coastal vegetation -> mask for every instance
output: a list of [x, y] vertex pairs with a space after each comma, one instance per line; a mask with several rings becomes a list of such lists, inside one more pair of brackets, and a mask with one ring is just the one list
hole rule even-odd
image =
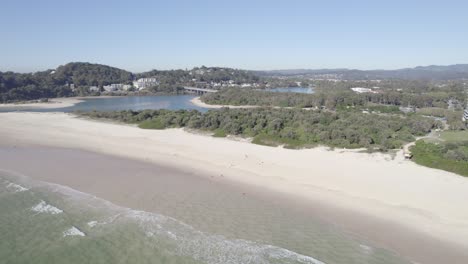
[[[348, 89], [332, 89], [324, 91], [320, 90], [312, 94], [284, 93], [278, 93], [248, 89], [230, 88], [232, 89], [224, 89], [216, 93], [206, 94], [200, 98], [207, 104], [222, 105], [232, 105], [236, 106], [251, 105], [270, 107], [277, 107], [302, 108], [319, 109], [331, 111], [358, 112], [388, 114], [406, 115], [401, 109], [413, 114], [435, 118], [441, 120], [446, 121], [450, 129], [457, 130], [461, 130], [466, 128], [465, 124], [462, 120], [463, 111], [461, 107], [466, 104], [466, 96], [463, 87], [457, 86], [450, 89], [444, 89], [425, 91], [421, 88], [415, 91], [398, 91], [390, 89], [384, 89], [377, 93], [356, 93]], [[451, 105], [451, 102], [457, 102], [457, 105]]]
[[271, 108], [237, 109], [224, 108], [219, 110], [213, 110], [203, 113], [197, 111], [179, 110], [175, 111], [165, 110], [124, 111], [102, 112], [83, 112], [78, 114], [88, 117], [110, 119], [128, 123], [138, 124], [141, 128], [152, 129], [159, 129], [181, 127], [210, 131], [216, 136], [234, 135], [252, 138], [254, 143], [274, 146], [283, 145], [288, 148], [298, 148], [322, 145], [333, 147], [356, 148], [366, 148], [370, 150], [381, 150], [398, 149], [404, 144], [415, 140], [415, 136], [421, 136], [427, 134], [432, 129], [442, 127], [441, 123], [434, 120], [416, 115], [400, 116], [372, 114], [366, 114], [358, 112], [336, 112], [295, 109], [277, 109]]
[[283, 93], [278, 93], [246, 89], [233, 88], [222, 90], [216, 93], [207, 94], [202, 97], [203, 101], [209, 104], [230, 105], [248, 105], [271, 106], [287, 107], [308, 108], [325, 108], [333, 110], [339, 107], [347, 107], [366, 106], [371, 103], [374, 104], [398, 106], [412, 106], [417, 108], [430, 107], [439, 107], [446, 108], [450, 99], [455, 98], [462, 102], [466, 101], [464, 91], [448, 92], [417, 93], [394, 91], [384, 91], [377, 93], [356, 93], [348, 89], [341, 89], [321, 91], [311, 94]]
[[440, 169], [456, 173], [464, 176], [468, 176], [468, 137], [464, 137], [464, 140], [458, 141], [445, 141], [433, 143], [422, 140], [418, 140], [415, 145], [410, 149], [413, 156], [413, 160], [417, 163], [428, 167]]

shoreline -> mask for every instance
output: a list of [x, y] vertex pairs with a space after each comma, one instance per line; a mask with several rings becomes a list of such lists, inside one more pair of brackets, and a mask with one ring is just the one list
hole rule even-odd
[[[231, 181], [249, 185], [260, 190], [272, 191], [307, 202], [320, 202], [340, 209], [353, 211], [360, 215], [398, 225], [441, 241], [445, 247], [453, 243], [464, 248], [468, 248], [468, 213], [460, 209], [468, 198], [468, 182], [466, 178], [450, 173], [420, 166], [404, 160], [399, 156], [392, 160], [388, 155], [377, 153], [372, 154], [330, 151], [323, 148], [296, 150], [268, 147], [221, 138], [216, 138], [189, 133], [180, 129], [154, 130], [144, 130], [131, 126], [87, 120], [63, 113], [2, 113], [0, 117], [3, 123], [0, 142], [9, 146], [36, 145], [77, 149], [153, 163], [190, 171], [197, 175], [214, 175]], [[398, 244], [403, 242], [392, 235], [383, 238], [370, 226], [371, 231], [360, 230], [376, 237], [370, 238], [403, 250]]]
[[81, 102], [86, 97], [65, 97], [61, 98], [54, 98], [48, 99], [48, 102], [37, 102], [15, 103], [8, 103], [0, 104], [0, 109], [3, 108], [27, 108], [48, 109], [63, 108], [72, 106]]
[[[35, 146], [34, 145], [13, 147], [0, 145], [0, 154], [7, 154], [5, 159], [0, 160], [0, 177], [6, 175], [7, 179], [29, 186], [28, 182], [43, 184], [56, 184], [104, 200], [121, 207], [169, 216], [210, 234], [219, 234], [229, 239], [236, 239], [240, 237], [252, 241], [264, 241], [271, 233], [286, 232], [290, 234], [290, 240], [297, 242], [294, 234], [303, 228], [307, 230], [310, 226], [296, 226], [293, 222], [298, 221], [335, 230], [349, 239], [357, 242], [367, 250], [381, 249], [407, 260], [413, 260], [417, 263], [439, 263], [449, 260], [454, 263], [468, 258], [462, 248], [452, 248], [452, 245], [444, 244], [421, 233], [375, 217], [337, 208], [323, 201], [306, 201], [297, 197], [243, 184], [215, 175], [203, 175], [157, 164], [75, 149]], [[259, 226], [257, 221], [262, 221], [265, 212], [281, 225]], [[373, 238], [376, 230], [382, 235], [400, 239], [396, 241]], [[293, 248], [294, 252], [307, 255], [308, 250]], [[33, 160], [27, 167], [23, 166], [23, 159]], [[74, 161], [79, 160], [88, 165], [84, 167]], [[154, 201], [164, 199], [165, 203], [154, 203]], [[210, 215], [209, 221], [199, 217]], [[423, 242], [423, 248], [414, 247]], [[99, 177], [95, 178], [95, 171], [99, 171]], [[109, 182], [114, 182], [113, 186], [109, 189]], [[431, 252], [426, 252], [426, 248], [432, 248]], [[184, 203], [188, 198], [191, 203]], [[243, 227], [236, 231], [238, 225]], [[129, 180], [128, 175], [134, 175]], [[56, 167], [57, 162], [62, 165]], [[243, 220], [237, 219], [241, 215]], [[223, 200], [221, 204], [216, 201]]]
[[109, 95], [104, 95], [100, 96], [82, 96], [72, 97], [50, 98], [49, 97], [48, 102], [36, 102], [14, 103], [6, 103], [0, 104], [0, 109], [4, 108], [11, 109], [19, 109], [23, 108], [32, 109], [58, 109], [63, 108], [70, 107], [82, 102], [86, 99], [110, 98], [117, 97]]
[[190, 100], [191, 103], [199, 107], [207, 108], [211, 109], [230, 108], [236, 109], [237, 108], [247, 108], [245, 109], [254, 108], [259, 108], [260, 106], [245, 105], [245, 106], [226, 105], [215, 105], [209, 104], [202, 102], [200, 96], [199, 96]]
[[196, 106], [205, 108], [210, 109], [230, 108], [233, 109], [245, 109], [262, 108], [283, 109], [293, 109], [312, 110], [316, 110], [313, 108], [301, 108], [291, 107], [271, 106], [251, 105], [214, 105], [205, 103], [201, 101], [201, 97], [199, 96], [190, 100], [190, 102]]

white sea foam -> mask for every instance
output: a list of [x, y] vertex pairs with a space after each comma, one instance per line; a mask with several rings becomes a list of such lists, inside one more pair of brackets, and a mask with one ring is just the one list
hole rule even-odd
[[211, 264], [220, 263], [257, 263], [264, 264], [279, 261], [282, 263], [296, 263], [319, 264], [325, 263], [311, 257], [299, 254], [289, 250], [271, 245], [267, 245], [240, 239], [231, 240], [219, 235], [211, 235], [197, 230], [190, 226], [172, 218], [152, 213], [133, 210], [128, 210], [126, 216], [137, 221], [143, 229], [147, 237], [172, 241], [177, 255], [183, 255], [192, 257], [200, 261]]
[[41, 200], [41, 202], [33, 207], [32, 206], [31, 210], [39, 213], [43, 213], [58, 214], [63, 212], [64, 211], [60, 209], [51, 205], [47, 204], [45, 201]]
[[[155, 243], [159, 241], [164, 241], [172, 245], [171, 250], [173, 254], [181, 256], [188, 256], [202, 262], [210, 264], [225, 263], [255, 263], [264, 264], [273, 262], [290, 263], [323, 264], [325, 263], [308, 256], [302, 255], [280, 247], [239, 239], [228, 239], [223, 236], [208, 234], [195, 229], [191, 226], [184, 223], [173, 218], [158, 214], [124, 208], [111, 203], [107, 201], [88, 194], [77, 191], [68, 187], [55, 184], [48, 184], [54, 191], [75, 199], [82, 204], [83, 200], [88, 201], [84, 203], [93, 208], [106, 209], [115, 213], [104, 221], [91, 221], [87, 223], [90, 227], [103, 224], [115, 224], [124, 223], [130, 220], [140, 226], [143, 233], [149, 238], [154, 239]], [[73, 227], [64, 232], [64, 236], [74, 235], [79, 236], [86, 236], [86, 234], [75, 227]], [[37, 207], [43, 211], [51, 206], [42, 201]], [[58, 211], [62, 212], [60, 209], [56, 208]]]
[[86, 224], [90, 227], [93, 227], [99, 224], [98, 223], [97, 221], [91, 221]]
[[86, 236], [85, 233], [80, 230], [74, 226], [71, 227], [71, 228], [63, 232], [63, 235], [64, 237], [69, 236], [84, 236], [82, 237]]
[[367, 245], [361, 244], [359, 246], [362, 250], [363, 252], [367, 254], [371, 254], [373, 252], [373, 248]]
[[7, 188], [12, 190], [16, 193], [17, 192], [21, 192], [29, 190], [29, 189], [17, 184], [10, 182], [6, 185]]

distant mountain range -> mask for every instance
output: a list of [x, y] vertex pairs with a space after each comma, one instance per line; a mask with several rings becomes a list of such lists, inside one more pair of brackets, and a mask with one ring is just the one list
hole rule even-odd
[[256, 71], [256, 73], [262, 76], [279, 76], [288, 77], [297, 76], [313, 78], [353, 80], [386, 79], [424, 80], [443, 80], [468, 79], [468, 64], [454, 64], [456, 65], [442, 66], [433, 65], [429, 66], [420, 66], [413, 68], [408, 68], [393, 70], [367, 70], [345, 69], [319, 69], [315, 70], [303, 69], [284, 70], [262, 71]]

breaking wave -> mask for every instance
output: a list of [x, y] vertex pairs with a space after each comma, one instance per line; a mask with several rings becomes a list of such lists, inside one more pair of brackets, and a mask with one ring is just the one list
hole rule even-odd
[[[228, 239], [223, 236], [210, 234], [197, 230], [191, 226], [173, 218], [159, 214], [135, 210], [118, 206], [110, 202], [88, 194], [80, 192], [65, 186], [47, 183], [48, 188], [55, 193], [59, 193], [89, 206], [93, 209], [104, 210], [110, 210], [112, 215], [101, 221], [94, 220], [85, 222], [85, 225], [89, 227], [90, 232], [99, 226], [123, 223], [136, 223], [141, 230], [143, 235], [153, 243], [170, 246], [165, 248], [175, 255], [190, 257], [198, 261], [210, 264], [225, 263], [229, 264], [246, 263], [292, 263], [323, 264], [325, 263], [312, 257], [299, 254], [283, 248], [271, 245], [259, 243], [241, 239]], [[64, 235], [73, 235], [86, 236], [87, 234], [77, 228], [73, 227], [65, 232]], [[50, 206], [41, 201], [39, 208], [48, 208], [47, 212], [55, 211]]]

